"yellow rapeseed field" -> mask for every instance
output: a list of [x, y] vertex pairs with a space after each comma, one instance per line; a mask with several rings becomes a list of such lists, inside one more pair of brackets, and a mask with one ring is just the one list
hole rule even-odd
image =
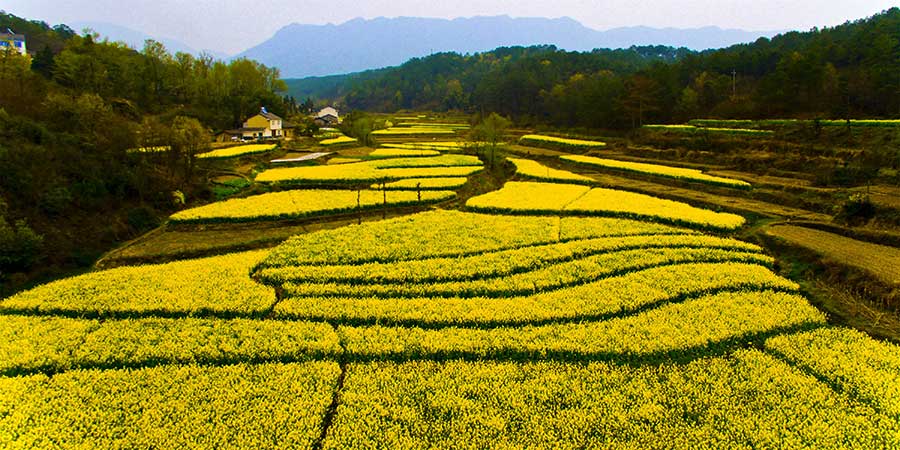
[[404, 190], [413, 190], [411, 191], [431, 189], [432, 190], [455, 189], [464, 185], [469, 179], [465, 177], [446, 177], [442, 178], [409, 178], [388, 183], [383, 184], [375, 184], [371, 185], [371, 189]]
[[290, 167], [269, 169], [259, 174], [255, 180], [259, 182], [275, 182], [299, 184], [308, 183], [352, 183], [385, 181], [392, 181], [407, 178], [446, 177], [458, 177], [470, 175], [483, 169], [481, 161], [474, 157], [465, 155], [443, 155], [434, 157], [390, 158], [335, 165]]
[[439, 151], [427, 149], [410, 149], [400, 148], [387, 147], [376, 149], [369, 153], [368, 157], [373, 158], [385, 158], [408, 157], [413, 157], [420, 156], [424, 157], [441, 155]]
[[275, 310], [276, 316], [296, 320], [344, 320], [354, 323], [413, 324], [431, 327], [439, 325], [525, 325], [536, 322], [587, 319], [621, 314], [678, 299], [721, 290], [747, 288], [774, 289], [791, 292], [797, 290], [797, 285], [775, 275], [766, 267], [751, 263], [724, 262], [674, 264], [630, 272], [560, 289], [521, 296], [507, 295], [500, 297], [436, 297], [432, 296], [403, 298], [401, 302], [390, 298], [366, 297], [291, 297], [279, 303]]
[[341, 371], [336, 361], [315, 361], [296, 364], [242, 364], [219, 366], [182, 365], [118, 370], [76, 370], [49, 377], [43, 374], [25, 377], [0, 378], [0, 447], [7, 449], [68, 448], [246, 448], [263, 449], [310, 448], [319, 435], [322, 417], [331, 401], [332, 392]]
[[533, 134], [529, 134], [521, 137], [518, 141], [521, 145], [552, 148], [564, 150], [595, 149], [605, 147], [606, 143], [598, 141], [564, 138]]
[[406, 362], [374, 361], [350, 365], [339, 409], [325, 442], [324, 449], [359, 447], [403, 449], [432, 448], [671, 448], [675, 449], [714, 448], [885, 448], [897, 445], [900, 432], [896, 419], [859, 403], [776, 358], [757, 350], [738, 350], [726, 357], [704, 357], [685, 364], [675, 363], [632, 365], [612, 361], [564, 362], [549, 360], [515, 361], [415, 360]]
[[644, 234], [640, 232], [633, 235], [578, 239], [549, 243], [528, 245], [520, 248], [506, 249], [494, 251], [486, 250], [480, 253], [465, 256], [459, 255], [382, 263], [311, 265], [293, 264], [282, 267], [263, 269], [256, 274], [267, 282], [301, 281], [310, 283], [334, 281], [363, 284], [380, 283], [402, 283], [464, 280], [509, 275], [600, 254], [630, 250], [660, 248], [711, 248], [753, 253], [761, 253], [762, 249], [755, 245], [736, 240], [696, 234], [680, 233], [666, 234], [662, 233]]
[[694, 181], [709, 184], [745, 189], [751, 188], [750, 184], [744, 181], [708, 175], [699, 170], [652, 164], [613, 160], [579, 155], [563, 155], [559, 158], [564, 160], [599, 167], [671, 178], [688, 181]]
[[360, 284], [292, 282], [285, 283], [282, 287], [290, 296], [339, 297], [368, 297], [391, 298], [432, 296], [436, 297], [477, 296], [500, 297], [515, 295], [523, 295], [556, 289], [575, 284], [664, 264], [671, 264], [691, 262], [735, 261], [771, 265], [771, 257], [751, 252], [702, 247], [698, 248], [653, 248], [609, 252], [498, 278], [482, 278], [464, 281], [431, 282], [419, 284], [408, 283], [396, 284]]
[[694, 225], [706, 228], [731, 230], [742, 226], [745, 222], [744, 218], [735, 214], [714, 212], [709, 210], [693, 207], [685, 203], [657, 198], [646, 195], [610, 189], [595, 188], [582, 197], [567, 205], [564, 210], [575, 212], [602, 212], [634, 218], [650, 218], [678, 224]]
[[31, 312], [43, 314], [58, 313], [69, 315], [101, 317], [138, 314], [183, 315], [210, 313], [229, 315], [259, 314], [271, 307], [276, 301], [273, 289], [255, 282], [247, 276], [249, 270], [267, 255], [269, 251], [261, 250], [163, 264], [118, 268], [85, 274], [48, 283], [0, 301], [0, 313], [6, 311]]
[[244, 319], [221, 320], [200, 318], [143, 318], [99, 321], [94, 319], [80, 319], [52, 317], [0, 316], [0, 335], [4, 339], [0, 343], [0, 373], [13, 373], [40, 370], [63, 370], [78, 367], [93, 367], [110, 368], [147, 365], [160, 363], [177, 364], [195, 363], [208, 364], [238, 363], [255, 360], [301, 360], [340, 354], [341, 349], [334, 329], [326, 324], [295, 321], [286, 322]]
[[410, 150], [427, 150], [450, 151], [457, 151], [466, 147], [469, 143], [458, 141], [418, 141], [416, 142], [392, 143], [387, 143], [381, 144], [381, 148], [405, 149]]
[[731, 230], [742, 226], [745, 221], [743, 217], [733, 214], [715, 212], [691, 206], [685, 203], [661, 199], [646, 195], [610, 189], [594, 188], [568, 184], [529, 182], [507, 182], [502, 189], [469, 199], [466, 204], [467, 208], [476, 211], [540, 214], [591, 214], [655, 220], [675, 224], [703, 228]]
[[592, 178], [563, 170], [553, 169], [535, 161], [526, 159], [509, 157], [511, 158], [506, 158], [516, 166], [516, 174], [525, 178], [543, 181], [553, 181], [565, 183], [571, 183], [590, 184], [594, 182]]
[[417, 135], [450, 135], [455, 134], [457, 130], [452, 128], [447, 128], [435, 126], [412, 126], [410, 127], [395, 127], [373, 131], [371, 134], [375, 136], [394, 136]]
[[519, 217], [440, 210], [358, 225], [353, 225], [333, 230], [326, 230], [313, 234], [295, 236], [273, 250], [259, 266], [264, 268], [299, 265], [354, 264], [377, 261], [393, 261], [423, 259], [444, 256], [457, 256], [478, 254], [491, 251], [584, 238], [638, 234], [673, 234], [683, 232], [665, 225], [610, 218]]
[[[735, 229], [744, 219], [647, 196], [574, 184], [510, 182], [501, 190], [472, 198], [469, 207], [483, 212], [436, 210], [296, 235], [272, 249], [92, 272], [42, 285], [0, 300], [0, 448], [394, 448], [900, 448], [900, 347], [834, 325], [804, 297], [797, 284], [773, 272], [774, 259], [754, 244], [696, 229]], [[299, 190], [276, 192], [196, 209], [191, 217], [211, 220], [307, 214], [356, 203], [356, 191]], [[329, 171], [321, 179], [358, 180], [362, 171], [404, 173], [391, 188], [466, 182], [466, 177], [427, 179], [428, 170], [479, 170], [470, 157], [445, 155], [382, 159], [313, 169]], [[376, 201], [419, 198], [416, 191], [363, 191]], [[532, 162], [519, 163], [520, 170], [579, 181]], [[450, 195], [452, 191], [424, 191], [422, 197]]]
[[347, 145], [352, 144], [357, 142], [357, 139], [346, 136], [341, 135], [341, 136], [320, 140], [319, 145], [327, 147], [332, 146]]
[[266, 152], [270, 151], [276, 148], [277, 144], [253, 144], [249, 145], [243, 145], [215, 150], [197, 155], [198, 158], [228, 158]]
[[450, 199], [456, 196], [454, 191], [436, 190], [421, 192], [396, 191], [384, 192], [372, 190], [325, 190], [305, 189], [269, 193], [243, 198], [231, 199], [181, 211], [172, 215], [170, 221], [176, 223], [192, 223], [237, 222], [302, 218], [384, 207], [401, 206], [432, 203]]

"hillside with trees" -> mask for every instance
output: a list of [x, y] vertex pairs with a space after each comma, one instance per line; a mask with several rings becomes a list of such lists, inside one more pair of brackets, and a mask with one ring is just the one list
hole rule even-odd
[[[261, 106], [281, 115], [291, 105], [277, 93], [285, 89], [277, 70], [243, 58], [226, 63], [208, 56], [196, 57], [185, 53], [169, 54], [163, 45], [151, 40], [139, 51], [117, 43], [98, 41], [96, 35], [78, 35], [64, 25], [54, 26], [5, 14], [0, 17], [0, 28], [10, 28], [26, 35], [31, 54], [26, 57], [14, 51], [0, 52], [0, 168], [0, 281], [14, 285], [28, 278], [41, 277], [35, 270], [50, 276], [60, 268], [85, 267], [113, 244], [133, 237], [156, 225], [159, 218], [173, 209], [173, 196], [186, 196], [189, 200], [209, 194], [204, 174], [193, 169], [194, 154], [208, 147], [213, 131], [233, 127]], [[163, 152], [143, 152], [134, 150], [155, 147], [169, 148]]]
[[564, 52], [553, 47], [503, 48], [471, 55], [445, 53], [414, 59], [371, 79], [346, 78], [351, 86], [339, 89], [331, 87], [332, 92], [345, 92], [343, 100], [352, 109], [391, 111], [402, 109], [493, 111], [515, 118], [519, 123], [598, 128], [629, 128], [645, 123], [672, 123], [698, 117], [743, 118], [799, 117], [803, 118], [894, 117], [900, 115], [900, 9], [893, 8], [872, 17], [837, 26], [801, 32], [791, 32], [719, 50], [700, 52], [661, 46], [586, 52]]

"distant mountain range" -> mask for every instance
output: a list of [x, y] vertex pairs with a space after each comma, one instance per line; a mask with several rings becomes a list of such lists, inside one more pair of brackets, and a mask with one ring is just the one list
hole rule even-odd
[[279, 68], [283, 77], [292, 78], [347, 73], [401, 64], [411, 58], [446, 51], [465, 53], [481, 52], [503, 46], [551, 44], [565, 50], [584, 51], [599, 48], [625, 48], [635, 45], [662, 45], [700, 50], [725, 47], [776, 35], [777, 31], [749, 31], [708, 27], [691, 29], [628, 27], [600, 31], [589, 28], [570, 18], [512, 18], [508, 16], [494, 16], [451, 19], [416, 18], [406, 17], [394, 18], [356, 19], [337, 25], [313, 25], [293, 24], [284, 27], [268, 40], [237, 55]]
[[120, 41], [140, 51], [146, 39], [154, 39], [164, 44], [171, 53], [184, 52], [196, 55], [205, 52], [219, 59], [246, 57], [280, 69], [284, 78], [296, 78], [350, 73], [398, 65], [412, 58], [425, 56], [437, 52], [475, 53], [506, 46], [549, 44], [571, 51], [587, 51], [597, 48], [625, 48], [635, 45], [662, 45], [700, 50], [725, 47], [776, 35], [778, 31], [750, 31], [709, 27], [689, 29], [638, 27], [624, 27], [601, 31], [589, 28], [570, 18], [512, 18], [508, 16], [492, 16], [450, 19], [419, 18], [411, 17], [365, 19], [357, 18], [341, 24], [314, 25], [292, 24], [284, 27], [268, 40], [237, 55], [231, 56], [211, 50], [197, 50], [179, 40], [155, 36], [119, 25], [102, 22], [76, 22], [69, 25], [78, 32], [87, 27], [112, 41]]
[[122, 26], [103, 22], [76, 22], [68, 25], [74, 30], [80, 34], [83, 29], [88, 28], [100, 34], [101, 38], [107, 38], [111, 41], [123, 42], [129, 46], [139, 51], [143, 48], [145, 40], [149, 39], [153, 39], [163, 44], [170, 53], [174, 54], [178, 52], [190, 53], [196, 56], [203, 52], [207, 53], [216, 58], [221, 59], [228, 59], [229, 55], [223, 53], [210, 50], [197, 50], [182, 42], [174, 39], [152, 36], [143, 32]]

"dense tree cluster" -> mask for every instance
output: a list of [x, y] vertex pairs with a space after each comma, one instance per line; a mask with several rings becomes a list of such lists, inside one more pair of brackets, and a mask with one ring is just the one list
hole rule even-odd
[[399, 67], [366, 79], [350, 78], [344, 100], [349, 107], [367, 110], [430, 109], [436, 110], [495, 111], [523, 122], [599, 128], [630, 127], [648, 122], [677, 122], [696, 117], [749, 118], [780, 117], [900, 117], [900, 9], [894, 8], [872, 17], [830, 28], [788, 33], [724, 49], [700, 52], [656, 46], [614, 50], [600, 49], [584, 53], [560, 51], [553, 47], [505, 48], [472, 55], [443, 53], [412, 60]]
[[[204, 175], [196, 170], [194, 155], [209, 146], [211, 131], [234, 127], [263, 106], [281, 115], [292, 105], [278, 94], [286, 88], [277, 71], [245, 58], [227, 62], [180, 53], [171, 56], [161, 44], [149, 40], [140, 51], [121, 44], [101, 41], [93, 34], [76, 35], [67, 27], [26, 20], [0, 13], [0, 25], [26, 35], [30, 54], [25, 57], [12, 50], [0, 52], [0, 181], [0, 241], [35, 231], [39, 236], [28, 249], [34, 257], [6, 257], [4, 252], [14, 247], [0, 243], [0, 283], [8, 273], [26, 269], [41, 258], [49, 265], [88, 262], [113, 242], [128, 238], [154, 224], [154, 218], [172, 208], [174, 193], [195, 198], [206, 190]], [[166, 151], [136, 151], [143, 147], [155, 147]]]

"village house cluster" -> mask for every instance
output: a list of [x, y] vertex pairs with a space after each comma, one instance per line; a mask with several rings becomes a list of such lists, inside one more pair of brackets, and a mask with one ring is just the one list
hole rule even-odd
[[[254, 140], [285, 139], [289, 140], [293, 138], [296, 125], [267, 110], [263, 106], [259, 113], [244, 121], [241, 128], [223, 131], [218, 137], [218, 141], [243, 141]], [[340, 123], [338, 111], [332, 107], [326, 107], [315, 114], [313, 120], [319, 127], [334, 126]]]

